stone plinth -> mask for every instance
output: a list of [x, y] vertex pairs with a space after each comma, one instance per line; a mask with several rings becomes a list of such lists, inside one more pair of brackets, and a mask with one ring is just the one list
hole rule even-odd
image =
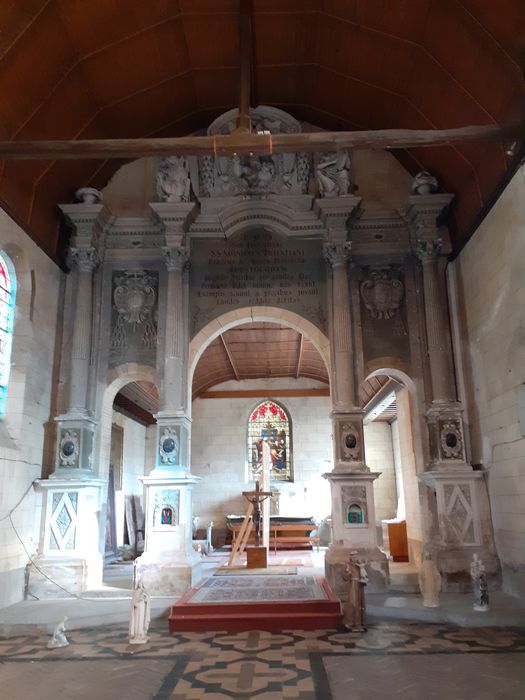
[[172, 475], [167, 471], [155, 470], [151, 475], [140, 479], [146, 488], [145, 537], [145, 551], [136, 561], [137, 583], [141, 581], [150, 595], [167, 595], [179, 597], [202, 579], [200, 557], [194, 550], [192, 544], [192, 486], [200, 481], [199, 477], [188, 475]]
[[501, 575], [499, 561], [494, 547], [490, 523], [490, 510], [483, 471], [474, 471], [466, 465], [463, 470], [439, 471], [431, 471], [420, 474], [418, 478], [436, 493], [437, 520], [439, 527], [432, 544], [435, 554], [436, 564], [442, 576], [442, 588], [444, 592], [469, 592], [472, 586], [470, 574], [470, 564], [474, 553], [478, 554], [486, 568], [488, 582], [491, 588], [499, 587]]
[[323, 477], [330, 481], [332, 498], [332, 540], [325, 558], [325, 575], [332, 589], [341, 599], [345, 598], [348, 585], [343, 579], [346, 565], [352, 552], [358, 552], [358, 556], [366, 561], [366, 568], [369, 578], [368, 590], [375, 591], [385, 590], [388, 583], [388, 559], [378, 548], [373, 489], [373, 482], [381, 473], [367, 471], [355, 472], [339, 470], [323, 474]]
[[[98, 547], [99, 535], [99, 520], [102, 504], [102, 495], [107, 485], [105, 481], [97, 479], [83, 480], [63, 479], [55, 478], [38, 481], [36, 487], [42, 494], [43, 501], [39, 548], [35, 563], [40, 571], [29, 563], [27, 569], [27, 593], [40, 598], [53, 598], [68, 597], [68, 593], [79, 595], [84, 591], [100, 585], [102, 578], [103, 559]], [[62, 588], [51, 582], [56, 580]]]

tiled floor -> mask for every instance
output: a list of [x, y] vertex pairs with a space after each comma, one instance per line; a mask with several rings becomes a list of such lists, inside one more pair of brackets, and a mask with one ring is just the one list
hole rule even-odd
[[244, 700], [250, 698], [261, 700], [376, 700], [402, 698], [406, 700], [433, 699], [522, 700], [525, 696], [525, 630], [514, 628], [461, 628], [442, 625], [383, 624], [370, 627], [367, 633], [294, 632], [278, 634], [254, 631], [235, 634], [193, 633], [169, 635], [164, 622], [152, 629], [149, 644], [130, 647], [124, 627], [74, 631], [69, 633], [70, 647], [54, 650], [46, 650], [47, 637], [16, 637], [0, 641], [0, 697], [9, 700], [47, 700], [53, 698], [84, 700], [145, 700], [149, 698], [156, 700]]

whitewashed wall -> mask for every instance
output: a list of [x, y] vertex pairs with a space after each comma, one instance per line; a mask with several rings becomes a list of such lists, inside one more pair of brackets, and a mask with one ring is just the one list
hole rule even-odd
[[[0, 210], [0, 248], [10, 255], [16, 271], [18, 286], [15, 318], [11, 373], [5, 417], [0, 420], [0, 607], [22, 600], [24, 591], [24, 573], [27, 557], [6, 516], [19, 500], [33, 480], [42, 476], [43, 467], [49, 469], [53, 462], [53, 446], [45, 424], [53, 417], [52, 406], [57, 313], [63, 275], [57, 267], [4, 212]], [[40, 520], [40, 502], [32, 488], [12, 515], [16, 528], [29, 552], [36, 553]]]
[[374, 493], [376, 516], [376, 522], [380, 523], [383, 519], [395, 518], [397, 505], [397, 496], [391, 426], [386, 422], [373, 422], [364, 426], [364, 432], [366, 463], [372, 471], [382, 472], [374, 484]]
[[116, 491], [115, 498], [117, 541], [118, 546], [123, 545], [124, 526], [125, 496], [139, 495], [144, 508], [143, 493], [143, 486], [137, 477], [145, 475], [146, 433], [146, 427], [134, 420], [116, 411], [113, 411], [113, 423], [123, 428], [123, 462], [122, 489]]
[[[230, 399], [197, 399], [193, 402], [192, 417], [192, 472], [203, 480], [194, 490], [194, 513], [200, 517], [201, 527], [211, 520], [218, 526], [224, 526], [226, 513], [244, 513], [247, 504], [240, 493], [247, 488], [246, 475], [246, 441], [247, 422], [252, 409], [261, 399], [234, 398]], [[274, 398], [287, 409], [292, 421], [293, 458], [295, 477], [294, 483], [277, 482], [280, 493], [280, 513], [284, 515], [313, 516], [319, 520], [330, 514], [330, 484], [320, 475], [332, 469], [331, 421], [330, 416], [330, 397]], [[235, 381], [220, 384], [213, 390], [261, 389], [272, 399], [272, 389], [318, 387], [326, 386], [312, 380], [302, 379]]]
[[525, 170], [522, 166], [458, 258], [456, 266], [463, 295], [466, 328], [464, 350], [471, 367], [471, 393], [470, 420], [478, 430], [473, 430], [472, 461], [482, 463], [488, 470], [488, 482], [496, 546], [502, 565], [504, 590], [525, 598], [525, 398], [523, 394], [525, 387]]

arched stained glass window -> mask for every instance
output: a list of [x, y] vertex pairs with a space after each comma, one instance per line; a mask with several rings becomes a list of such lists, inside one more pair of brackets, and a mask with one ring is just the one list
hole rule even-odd
[[12, 338], [15, 296], [15, 289], [14, 276], [10, 262], [4, 254], [0, 252], [0, 416], [5, 412], [5, 403], [9, 380], [11, 357]]
[[263, 441], [268, 442], [271, 468], [271, 480], [293, 481], [293, 475], [291, 459], [291, 449], [290, 420], [284, 408], [271, 400], [266, 400], [255, 407], [251, 412], [248, 423], [248, 451], [249, 479], [257, 480], [262, 474], [263, 464]]

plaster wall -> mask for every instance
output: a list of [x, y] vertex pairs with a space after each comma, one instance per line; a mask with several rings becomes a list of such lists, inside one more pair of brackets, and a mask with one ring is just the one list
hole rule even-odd
[[416, 459], [414, 449], [412, 430], [410, 395], [408, 389], [403, 389], [396, 394], [397, 414], [397, 420], [393, 422], [392, 427], [396, 465], [396, 469], [400, 469], [403, 484], [409, 553], [410, 562], [417, 562], [421, 555], [422, 541], [422, 528], [419, 489], [420, 485], [417, 478]]
[[386, 422], [373, 422], [364, 426], [364, 432], [366, 463], [373, 472], [377, 471], [382, 473], [374, 483], [374, 493], [376, 521], [379, 525], [381, 520], [396, 517], [397, 496], [391, 426]]
[[463, 348], [465, 357], [470, 365], [470, 421], [479, 431], [472, 431], [472, 462], [483, 464], [488, 471], [488, 484], [496, 546], [502, 567], [504, 591], [525, 597], [525, 399], [523, 394], [525, 385], [525, 170], [522, 166], [454, 264], [463, 305], [465, 331]]
[[113, 423], [120, 426], [123, 430], [123, 460], [122, 489], [115, 491], [115, 503], [117, 538], [117, 543], [120, 547], [124, 542], [124, 525], [125, 497], [132, 495], [140, 496], [144, 508], [143, 487], [138, 477], [145, 475], [146, 433], [146, 427], [134, 420], [116, 411], [113, 411]]
[[[41, 512], [40, 501], [30, 483], [42, 476], [43, 468], [47, 470], [53, 464], [53, 426], [47, 424], [55, 413], [53, 388], [58, 374], [55, 365], [56, 345], [60, 338], [56, 328], [61, 324], [58, 311], [58, 302], [63, 292], [64, 275], [55, 265], [5, 212], [0, 210], [0, 248], [9, 255], [15, 268], [17, 280], [17, 291], [10, 378], [5, 415], [0, 420], [0, 607], [22, 600], [24, 592], [24, 570], [27, 563], [27, 556], [9, 521], [8, 514], [16, 506], [12, 516], [13, 522], [23, 543], [31, 554], [36, 553]], [[18, 503], [28, 488], [28, 494]]]
[[[194, 514], [200, 517], [199, 527], [204, 527], [212, 519], [217, 527], [223, 527], [227, 513], [245, 514], [246, 502], [240, 493], [250, 487], [246, 479], [247, 421], [254, 406], [266, 396], [272, 398], [272, 389], [287, 388], [327, 387], [310, 379], [294, 379], [230, 381], [216, 386], [213, 390], [234, 390], [257, 389], [261, 391], [261, 398], [195, 399], [192, 410], [192, 448], [191, 469], [193, 474], [202, 477], [202, 482], [194, 487]], [[330, 514], [331, 505], [329, 484], [321, 475], [332, 469], [332, 429], [330, 417], [331, 402], [329, 397], [292, 397], [280, 398], [276, 395], [275, 400], [286, 408], [292, 420], [292, 448], [295, 482], [274, 482], [280, 492], [280, 513], [284, 515], [313, 516], [319, 520]]]

